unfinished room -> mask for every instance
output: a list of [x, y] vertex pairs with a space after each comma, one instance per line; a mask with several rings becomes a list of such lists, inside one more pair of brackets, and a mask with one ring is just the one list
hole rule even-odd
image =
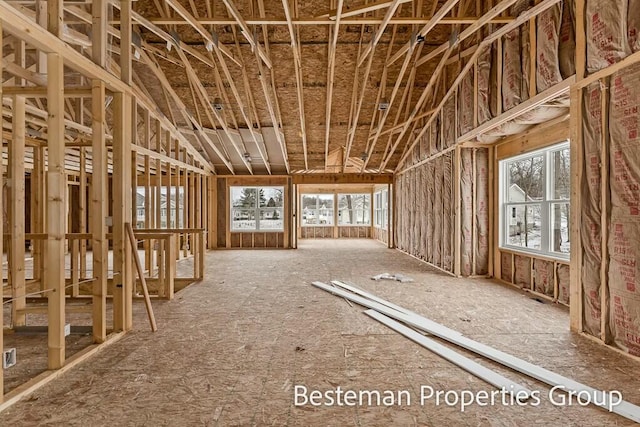
[[0, 0], [0, 97], [2, 104], [0, 223], [2, 266], [0, 426], [202, 425], [207, 426], [633, 426], [640, 421], [640, 0]]

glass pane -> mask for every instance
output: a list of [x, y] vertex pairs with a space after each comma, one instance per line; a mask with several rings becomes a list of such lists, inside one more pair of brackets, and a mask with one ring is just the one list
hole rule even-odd
[[233, 207], [252, 208], [256, 208], [256, 199], [257, 189], [253, 187], [231, 187], [231, 198]]
[[320, 194], [322, 195], [318, 195], [318, 208], [321, 209], [333, 209], [333, 204], [334, 198], [333, 194]]
[[259, 226], [260, 230], [283, 230], [283, 208], [261, 208], [260, 211], [260, 217]]
[[567, 148], [553, 152], [551, 156], [552, 162], [550, 166], [551, 170], [553, 194], [554, 199], [570, 199], [570, 167], [569, 148]]
[[316, 211], [316, 215], [317, 214], [315, 218], [317, 226], [318, 225], [333, 225], [333, 209], [320, 209]]
[[506, 205], [507, 218], [506, 222], [507, 226], [507, 236], [506, 243], [510, 245], [533, 249], [541, 249], [541, 205], [524, 205], [510, 206]]
[[315, 209], [304, 209], [302, 213], [302, 219], [301, 223], [303, 226], [308, 225], [315, 225], [317, 222], [317, 210]]
[[552, 231], [551, 236], [551, 250], [555, 252], [570, 254], [569, 228], [570, 208], [569, 203], [555, 203], [551, 205], [551, 227]]
[[232, 230], [256, 230], [256, 225], [255, 210], [234, 209], [232, 213]]
[[300, 206], [304, 209], [316, 209], [317, 207], [317, 195], [313, 195], [305, 194], [303, 195], [302, 196], [302, 206]]
[[507, 202], [521, 202], [543, 200], [545, 192], [544, 171], [544, 155], [540, 155], [529, 158], [510, 162], [507, 164], [508, 180]]
[[283, 195], [284, 191], [283, 187], [266, 187], [260, 189], [260, 207], [274, 207], [283, 208]]

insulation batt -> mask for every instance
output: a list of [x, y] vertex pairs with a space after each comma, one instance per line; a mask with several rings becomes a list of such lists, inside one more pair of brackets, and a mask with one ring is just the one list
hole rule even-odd
[[628, 41], [632, 52], [640, 51], [640, 0], [629, 0], [628, 13]]
[[567, 78], [575, 74], [576, 70], [575, 65], [575, 52], [576, 48], [575, 33], [575, 4], [574, 0], [565, 0], [563, 3], [561, 28], [560, 29], [559, 62], [560, 70], [563, 78]]
[[488, 149], [478, 149], [476, 152], [476, 174], [474, 186], [476, 193], [476, 240], [475, 244], [476, 252], [476, 270], [474, 274], [483, 275], [488, 273], [489, 263], [489, 246], [488, 242], [489, 230], [489, 214], [488, 210], [489, 206], [489, 154]]
[[587, 0], [586, 5], [587, 72], [592, 73], [617, 62], [629, 55], [631, 51], [628, 41], [627, 23], [628, 15], [628, 4], [626, 0], [621, 1], [601, 0]]
[[536, 80], [538, 93], [562, 81], [562, 77], [560, 73], [559, 52], [560, 29], [562, 9], [560, 4], [557, 4], [538, 15], [537, 24]]
[[517, 255], [514, 258], [515, 269], [514, 276], [515, 280], [515, 284], [523, 288], [530, 289], [531, 287], [531, 258]]
[[460, 188], [461, 204], [460, 208], [461, 220], [461, 237], [462, 241], [460, 246], [461, 254], [461, 275], [468, 276], [472, 274], [472, 267], [473, 247], [472, 234], [473, 194], [472, 182], [473, 172], [473, 158], [472, 149], [463, 149], [461, 152], [461, 177]]
[[585, 89], [583, 102], [584, 114], [587, 119], [583, 123], [584, 171], [581, 185], [582, 205], [582, 218], [581, 227], [583, 268], [582, 269], [583, 307], [584, 307], [583, 324], [585, 332], [599, 338], [601, 329], [601, 282], [600, 278], [601, 262], [601, 191], [600, 187], [601, 177], [602, 107], [602, 93], [599, 82], [595, 82]]
[[640, 272], [638, 266], [640, 232], [640, 64], [636, 64], [612, 75], [611, 79], [609, 113], [610, 151], [609, 156], [611, 203], [608, 236], [609, 267], [608, 271], [609, 299], [609, 328], [616, 345], [631, 354], [640, 356]]

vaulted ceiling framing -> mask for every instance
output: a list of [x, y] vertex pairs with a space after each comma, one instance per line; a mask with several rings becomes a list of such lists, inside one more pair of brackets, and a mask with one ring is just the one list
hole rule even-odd
[[[505, 12], [516, 0], [486, 2], [470, 0], [333, 0], [329, 2], [302, 0], [206, 0], [139, 0], [132, 3], [134, 65], [131, 78], [138, 91], [155, 104], [157, 113], [166, 117], [192, 147], [218, 173], [247, 174], [275, 174], [305, 172], [381, 172], [394, 170], [413, 142], [417, 133], [430, 121], [437, 106], [456, 76], [446, 71], [456, 64], [459, 71], [475, 54], [481, 27], [491, 23], [497, 29], [514, 21]], [[90, 83], [83, 77], [66, 76], [65, 105], [68, 144], [80, 144], [92, 134], [86, 125], [91, 110], [81, 101], [83, 92], [90, 93]], [[77, 50], [91, 56], [93, 15], [92, 2], [64, 2], [63, 40]], [[21, 54], [9, 36], [5, 41], [5, 91], [26, 81], [42, 87], [46, 82], [36, 54]], [[120, 1], [105, 1], [104, 13], [108, 13], [104, 65], [117, 73], [120, 53]], [[30, 131], [35, 138], [46, 134], [46, 123], [34, 113], [44, 110], [45, 92], [28, 100]], [[34, 20], [47, 19], [43, 1], [12, 1], [12, 5]]]

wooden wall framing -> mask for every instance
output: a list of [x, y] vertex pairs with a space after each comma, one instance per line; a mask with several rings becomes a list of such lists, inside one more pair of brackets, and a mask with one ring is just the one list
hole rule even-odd
[[[211, 190], [209, 176], [214, 172], [213, 168], [169, 119], [163, 116], [140, 90], [132, 85], [132, 48], [119, 51], [120, 62], [107, 61], [108, 49], [113, 48], [107, 36], [108, 0], [93, 1], [93, 42], [90, 56], [79, 52], [63, 42], [63, 1], [47, 1], [45, 19], [30, 20], [11, 5], [0, 3], [0, 38], [9, 36], [17, 49], [15, 68], [24, 66], [24, 51], [35, 52], [38, 80], [34, 83], [23, 77], [12, 78], [12, 88], [4, 94], [0, 84], [0, 98], [10, 107], [2, 112], [12, 118], [12, 127], [3, 133], [3, 143], [8, 151], [7, 167], [0, 176], [8, 189], [0, 204], [6, 199], [8, 215], [0, 224], [0, 242], [9, 257], [9, 279], [2, 299], [12, 314], [12, 327], [29, 325], [29, 313], [45, 313], [48, 321], [48, 346], [47, 369], [63, 372], [67, 363], [82, 360], [133, 327], [133, 302], [135, 287], [132, 261], [133, 249], [125, 232], [125, 225], [137, 219], [137, 186], [143, 191], [145, 212], [142, 226], [147, 236], [160, 226], [162, 190], [171, 187], [172, 203], [164, 205], [167, 215], [179, 215], [183, 220], [183, 229], [167, 229], [157, 240], [175, 240], [175, 249], [162, 259], [170, 271], [176, 259], [195, 255], [193, 281], [203, 278], [206, 231], [211, 223], [209, 197], [216, 195]], [[85, 313], [91, 320], [94, 345], [78, 358], [67, 359], [64, 331], [71, 313]], [[131, 46], [131, 1], [120, 3], [120, 35], [124, 44]], [[0, 368], [0, 410], [25, 394], [25, 387], [3, 394], [3, 372]], [[31, 390], [55, 376], [48, 375], [29, 381], [27, 389]], [[26, 250], [33, 259], [33, 267], [26, 268]], [[113, 322], [109, 324], [107, 314], [109, 304], [113, 310]], [[185, 198], [178, 209], [177, 187]], [[91, 304], [80, 307], [75, 303], [82, 297]], [[34, 132], [34, 126], [46, 127], [46, 132]], [[141, 246], [151, 252], [149, 238]], [[113, 253], [113, 269], [109, 269], [109, 255]], [[79, 86], [68, 88], [71, 80]]]

